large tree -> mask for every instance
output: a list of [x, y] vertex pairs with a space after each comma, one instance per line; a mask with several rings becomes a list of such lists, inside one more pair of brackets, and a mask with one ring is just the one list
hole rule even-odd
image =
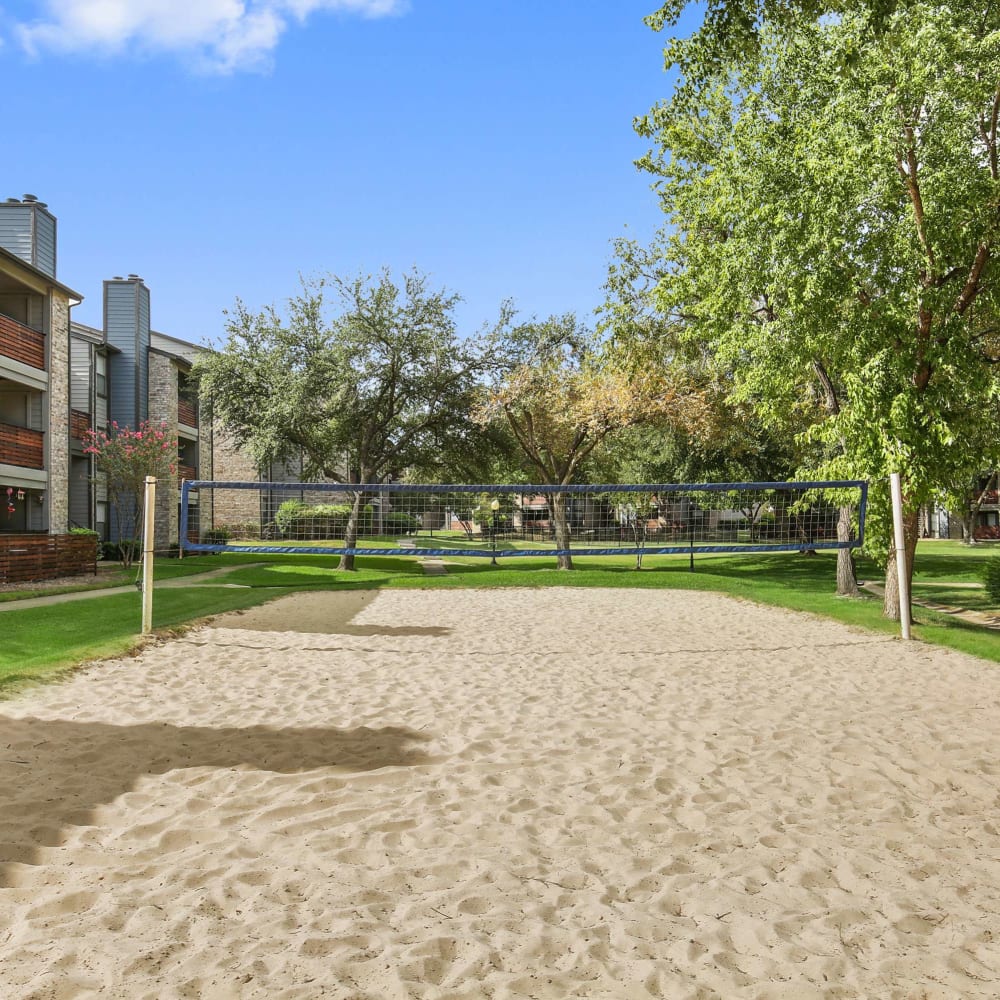
[[[704, 413], [700, 392], [672, 381], [663, 369], [650, 366], [639, 371], [626, 357], [615, 354], [614, 345], [580, 323], [573, 313], [502, 328], [494, 337], [487, 353], [494, 361], [493, 381], [476, 418], [485, 426], [498, 421], [508, 427], [533, 478], [543, 485], [564, 486], [579, 480], [595, 450], [626, 429], [661, 420], [694, 425]], [[570, 542], [566, 492], [554, 492], [552, 500], [556, 547], [568, 551]], [[559, 569], [572, 569], [570, 554], [557, 556]]]
[[[710, 22], [696, 38], [671, 42], [667, 58], [687, 68], [686, 85], [636, 124], [655, 146], [641, 164], [653, 174], [668, 223], [661, 236], [656, 303], [735, 376], [733, 399], [752, 402], [762, 418], [777, 417], [814, 380], [820, 416], [810, 435], [828, 448], [816, 473], [873, 480], [870, 541], [887, 556], [886, 614], [899, 616], [894, 553], [890, 551], [885, 476], [894, 469], [903, 472], [907, 513], [906, 558], [911, 573], [919, 506], [970, 464], [970, 445], [981, 440], [993, 388], [998, 297], [994, 258], [1000, 227], [998, 120], [1000, 116], [1000, 10], [994, 5], [958, 0], [949, 4], [777, 3], [744, 1], [732, 9], [755, 12], [755, 19], [728, 33]], [[664, 8], [667, 19], [683, 5], [675, 1]], [[750, 43], [732, 46], [725, 40], [742, 35]]]
[[[196, 365], [202, 391], [238, 446], [245, 447], [260, 465], [301, 454], [304, 476], [346, 483], [379, 483], [417, 464], [426, 472], [435, 466], [435, 456], [453, 454], [460, 440], [466, 444], [478, 433], [468, 417], [481, 364], [472, 345], [458, 338], [454, 316], [457, 295], [429, 289], [426, 278], [416, 272], [405, 275], [400, 286], [385, 271], [376, 278], [331, 276], [304, 282], [301, 292], [289, 299], [285, 318], [273, 306], [254, 313], [238, 302], [227, 318], [227, 343], [222, 351], [205, 355]], [[345, 535], [345, 548], [355, 547], [365, 492], [354, 489], [352, 512]], [[340, 559], [340, 569], [354, 569], [354, 557], [346, 554]]]

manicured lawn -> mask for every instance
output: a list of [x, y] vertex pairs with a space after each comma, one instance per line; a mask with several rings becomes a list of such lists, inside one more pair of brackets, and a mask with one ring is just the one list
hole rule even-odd
[[968, 546], [956, 541], [934, 540], [923, 540], [918, 543], [914, 579], [915, 584], [924, 581], [970, 582], [981, 583], [985, 560], [1000, 557], [1000, 543], [990, 542]]
[[[261, 604], [280, 595], [309, 590], [415, 587], [435, 589], [568, 586], [577, 587], [692, 589], [711, 591], [830, 618], [884, 635], [898, 635], [898, 625], [882, 619], [880, 600], [870, 597], [847, 601], [833, 595], [836, 553], [822, 552], [809, 558], [795, 553], [697, 554], [695, 573], [688, 571], [688, 555], [644, 557], [642, 571], [634, 570], [634, 557], [577, 557], [573, 572], [559, 572], [550, 557], [509, 557], [494, 568], [486, 558], [446, 557], [447, 576], [427, 577], [415, 559], [407, 557], [358, 557], [356, 573], [338, 573], [336, 555], [226, 554], [157, 561], [156, 576], [162, 580], [218, 569], [230, 570], [209, 584], [157, 590], [154, 606], [154, 627], [163, 630], [229, 610]], [[0, 689], [53, 673], [84, 660], [120, 654], [137, 644], [141, 601], [137, 592], [37, 608], [0, 612]], [[955, 542], [923, 542], [918, 549], [916, 592], [938, 602], [988, 608], [984, 590], [919, 586], [929, 582], [980, 582], [982, 561], [1000, 551], [985, 545], [969, 549]], [[914, 637], [1000, 662], [1000, 634], [940, 613], [917, 608]], [[858, 570], [862, 579], [881, 580], [881, 568], [861, 559]], [[724, 620], [711, 626], [724, 630]]]
[[[140, 594], [121, 594], [80, 602], [71, 602], [1, 613], [0, 620], [3, 640], [0, 652], [0, 690], [52, 673], [86, 660], [119, 655], [136, 647], [141, 616]], [[154, 624], [156, 629], [167, 629], [195, 619], [261, 603], [275, 595], [262, 590], [241, 590], [218, 587], [165, 589], [156, 593]]]

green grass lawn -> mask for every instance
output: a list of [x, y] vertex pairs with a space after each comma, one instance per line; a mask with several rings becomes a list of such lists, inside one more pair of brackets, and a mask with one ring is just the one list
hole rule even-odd
[[[509, 557], [495, 567], [484, 557], [446, 557], [447, 576], [429, 577], [411, 557], [358, 557], [355, 573], [339, 573], [336, 555], [223, 554], [156, 560], [156, 578], [163, 581], [212, 570], [229, 570], [205, 585], [159, 589], [154, 600], [154, 627], [162, 631], [229, 610], [254, 606], [279, 596], [300, 591], [332, 589], [430, 588], [434, 589], [571, 586], [575, 587], [693, 589], [717, 592], [757, 602], [815, 614], [886, 635], [898, 635], [898, 625], [882, 619], [880, 600], [869, 597], [849, 601], [833, 595], [836, 553], [822, 552], [810, 558], [794, 553], [697, 554], [695, 573], [688, 571], [688, 555], [644, 556], [642, 571], [634, 570], [634, 556], [575, 557], [573, 572], [558, 572], [551, 557]], [[137, 592], [37, 608], [12, 609], [0, 612], [0, 690], [45, 677], [85, 660], [121, 654], [137, 645], [141, 601]], [[951, 542], [923, 542], [918, 549], [914, 594], [942, 603], [990, 610], [984, 590], [922, 586], [931, 583], [979, 583], [984, 559], [1000, 552], [988, 545], [970, 548]], [[914, 637], [1000, 662], [1000, 634], [944, 614], [917, 607]], [[881, 580], [883, 570], [862, 558], [858, 568], [861, 579]], [[134, 568], [123, 582], [135, 580]]]

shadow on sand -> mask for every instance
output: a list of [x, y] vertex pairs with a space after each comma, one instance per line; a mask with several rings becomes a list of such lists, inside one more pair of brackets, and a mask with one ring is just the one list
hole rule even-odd
[[61, 845], [67, 827], [93, 824], [96, 808], [133, 789], [139, 779], [184, 767], [245, 768], [287, 774], [316, 769], [331, 769], [348, 773], [388, 767], [408, 767], [426, 763], [431, 759], [417, 747], [429, 736], [401, 727], [341, 729], [327, 728], [212, 728], [153, 723], [124, 726], [63, 720], [13, 719], [0, 715], [0, 882], [0, 887], [10, 884], [10, 863], [40, 864], [40, 848]]

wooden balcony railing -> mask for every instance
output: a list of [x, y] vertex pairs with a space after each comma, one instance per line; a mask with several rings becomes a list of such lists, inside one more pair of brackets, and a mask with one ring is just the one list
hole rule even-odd
[[178, 464], [177, 470], [178, 482], [185, 480], [193, 480], [197, 479], [197, 471], [195, 467], [182, 464]]
[[44, 469], [44, 436], [42, 432], [0, 422], [0, 463], [35, 469]]
[[35, 368], [45, 370], [45, 340], [44, 335], [0, 313], [0, 354]]
[[72, 408], [70, 422], [71, 438], [77, 440], [84, 440], [87, 431], [90, 429], [90, 414]]
[[178, 399], [178, 422], [190, 427], [198, 427], [198, 414], [196, 404], [184, 399]]

